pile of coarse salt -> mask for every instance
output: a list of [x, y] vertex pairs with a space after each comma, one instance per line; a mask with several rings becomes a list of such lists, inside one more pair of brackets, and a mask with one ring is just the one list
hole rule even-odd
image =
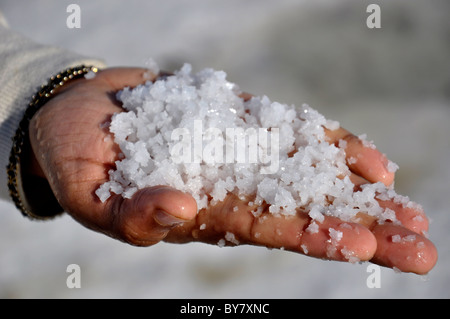
[[[245, 100], [239, 96], [239, 86], [227, 81], [225, 72], [205, 69], [193, 75], [190, 64], [186, 64], [172, 75], [160, 78], [154, 82], [149, 81], [133, 89], [125, 88], [116, 95], [126, 111], [113, 115], [110, 124], [110, 129], [123, 154], [115, 169], [108, 172], [110, 180], [100, 186], [96, 193], [103, 203], [114, 193], [129, 199], [138, 189], [159, 185], [168, 185], [192, 195], [197, 202], [199, 210], [223, 200], [230, 191], [242, 198], [251, 198], [250, 206], [268, 203], [270, 212], [275, 214], [294, 215], [298, 209], [308, 212], [313, 221], [308, 230], [315, 233], [318, 228], [316, 222], [322, 222], [325, 215], [335, 216], [344, 221], [350, 221], [360, 212], [376, 217], [380, 223], [386, 220], [397, 222], [394, 211], [380, 207], [377, 198], [382, 200], [393, 199], [406, 205], [412, 204], [407, 197], [397, 195], [392, 187], [388, 188], [380, 182], [361, 186], [361, 191], [354, 191], [354, 184], [349, 180], [350, 173], [345, 157], [345, 142], [341, 141], [338, 146], [326, 142], [324, 127], [333, 130], [339, 127], [339, 122], [327, 120], [315, 110], [306, 105], [298, 107], [272, 102], [265, 96]], [[340, 241], [341, 235], [330, 228], [330, 236], [336, 241]], [[255, 217], [261, 213], [261, 208], [254, 210]], [[391, 169], [395, 170], [397, 166], [391, 162]]]

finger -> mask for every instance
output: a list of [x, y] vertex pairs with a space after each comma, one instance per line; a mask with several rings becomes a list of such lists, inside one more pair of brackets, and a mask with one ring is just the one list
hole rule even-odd
[[413, 202], [409, 202], [409, 204], [403, 204], [392, 199], [390, 200], [377, 200], [380, 206], [385, 209], [383, 216], [384, 220], [379, 220], [378, 217], [369, 215], [364, 213], [358, 213], [353, 220], [354, 221], [370, 229], [374, 227], [378, 224], [382, 224], [385, 222], [389, 222], [401, 226], [414, 232], [426, 236], [429, 224], [428, 218], [421, 207]]
[[438, 256], [437, 251], [433, 243], [426, 238], [414, 232], [403, 227], [390, 224], [376, 225], [372, 230], [378, 244], [374, 257], [371, 261], [380, 265], [398, 269], [403, 272], [411, 272], [419, 274], [426, 274], [433, 268], [437, 261]]
[[141, 190], [134, 194], [131, 199], [125, 199], [118, 195], [112, 198], [104, 215], [110, 220], [104, 223], [109, 226], [104, 229], [110, 231], [109, 235], [133, 245], [142, 246], [148, 246], [156, 243], [163, 239], [171, 229], [196, 217], [197, 209], [196, 202], [191, 196], [187, 194], [167, 186], [158, 186]]
[[257, 218], [252, 210], [256, 207], [250, 207], [237, 199], [235, 195], [229, 195], [219, 207], [209, 211], [203, 210], [198, 214], [196, 221], [184, 226], [174, 228], [167, 237], [165, 241], [178, 242], [199, 241], [212, 244], [225, 244], [229, 245], [246, 244], [284, 249], [319, 258], [344, 261], [371, 260], [376, 249], [376, 242], [372, 233], [362, 225], [351, 223], [347, 223], [333, 217], [326, 216], [322, 222], [314, 222], [311, 226], [311, 220], [307, 214], [301, 213], [295, 216], [274, 215], [265, 211]]
[[[410, 202], [406, 205], [402, 203], [393, 200], [389, 200], [384, 201], [378, 200], [380, 206], [391, 211], [391, 213], [395, 213], [395, 218], [398, 223], [402, 226], [409, 230], [419, 234], [426, 235], [427, 233], [429, 224], [428, 219], [422, 208], [417, 204]], [[395, 220], [391, 220], [389, 221], [395, 222]]]
[[261, 245], [278, 248], [284, 248], [291, 251], [303, 253], [308, 256], [330, 260], [357, 262], [371, 259], [375, 252], [376, 248], [376, 242], [374, 237], [368, 229], [358, 224], [344, 222], [334, 217], [326, 216], [322, 222], [312, 221], [303, 213], [296, 217], [277, 217], [272, 215], [265, 218], [261, 218], [256, 221], [252, 231], [253, 237], [251, 243]]
[[370, 182], [382, 182], [388, 186], [393, 183], [395, 174], [388, 169], [390, 163], [384, 154], [379, 151], [370, 143], [365, 143], [358, 137], [349, 132], [343, 128], [341, 128], [331, 131], [332, 130], [325, 129], [329, 142], [338, 145], [340, 140], [346, 141], [345, 153], [349, 169], [356, 174], [364, 178]]
[[250, 100], [253, 96], [252, 94], [245, 92], [241, 92], [238, 96], [243, 99], [244, 102], [246, 102]]

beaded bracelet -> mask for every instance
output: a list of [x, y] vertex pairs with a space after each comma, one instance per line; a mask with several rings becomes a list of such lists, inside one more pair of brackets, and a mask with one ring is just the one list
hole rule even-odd
[[31, 100], [17, 129], [12, 141], [13, 142], [7, 167], [8, 187], [10, 195], [15, 205], [21, 212], [25, 216], [38, 219], [46, 219], [54, 215], [39, 214], [33, 213], [26, 203], [26, 200], [22, 198], [21, 193], [23, 194], [23, 188], [21, 179], [20, 160], [23, 153], [23, 147], [28, 138], [30, 120], [43, 105], [51, 99], [57, 90], [65, 84], [72, 80], [80, 78], [89, 72], [97, 72], [98, 68], [91, 66], [86, 66], [82, 65], [76, 67], [70, 68], [50, 78], [46, 84], [41, 86], [41, 88], [37, 94], [32, 96]]

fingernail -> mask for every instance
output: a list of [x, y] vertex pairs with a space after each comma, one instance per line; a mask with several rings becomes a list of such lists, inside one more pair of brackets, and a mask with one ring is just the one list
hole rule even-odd
[[185, 220], [175, 217], [169, 214], [162, 210], [157, 210], [154, 214], [154, 219], [159, 225], [164, 226], [175, 226], [181, 224], [185, 222]]

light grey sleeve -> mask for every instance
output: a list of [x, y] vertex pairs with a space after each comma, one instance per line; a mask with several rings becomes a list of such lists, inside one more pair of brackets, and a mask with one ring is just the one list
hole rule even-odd
[[37, 92], [42, 84], [45, 84], [50, 77], [68, 68], [83, 64], [96, 66], [100, 68], [104, 68], [104, 63], [100, 60], [83, 56], [60, 48], [38, 44], [26, 37], [9, 29], [6, 21], [0, 13], [0, 199], [10, 200], [8, 192], [6, 169], [12, 144], [12, 139], [25, 110], [33, 94]]

